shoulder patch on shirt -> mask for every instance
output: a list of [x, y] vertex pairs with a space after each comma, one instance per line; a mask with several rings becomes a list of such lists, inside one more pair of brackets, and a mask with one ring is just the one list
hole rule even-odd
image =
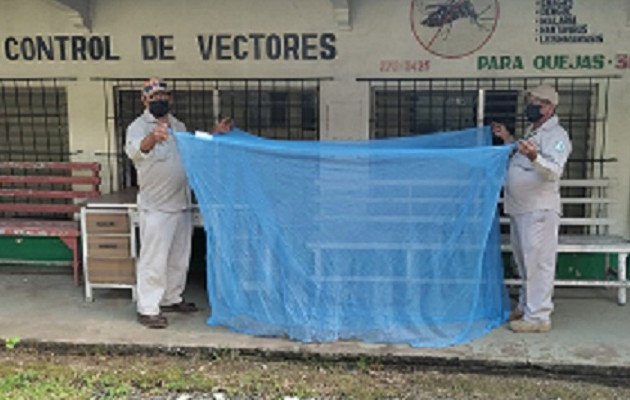
[[565, 145], [563, 141], [562, 140], [558, 140], [555, 144], [554, 149], [559, 153], [563, 153], [565, 150]]

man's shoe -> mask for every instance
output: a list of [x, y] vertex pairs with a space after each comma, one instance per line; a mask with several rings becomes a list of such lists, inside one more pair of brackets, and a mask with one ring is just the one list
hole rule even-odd
[[161, 315], [146, 315], [138, 313], [137, 315], [137, 319], [140, 324], [150, 329], [163, 329], [168, 326], [168, 322], [167, 318]]
[[194, 303], [190, 302], [185, 302], [183, 299], [180, 303], [164, 306], [160, 306], [161, 312], [173, 312], [186, 313], [190, 313], [198, 311], [198, 309]]
[[509, 323], [509, 329], [516, 333], [540, 333], [549, 332], [551, 329], [551, 322], [532, 322], [525, 320], [521, 319]]
[[509, 315], [508, 320], [510, 322], [520, 320], [524, 315], [523, 311], [521, 309], [517, 308], [514, 308]]

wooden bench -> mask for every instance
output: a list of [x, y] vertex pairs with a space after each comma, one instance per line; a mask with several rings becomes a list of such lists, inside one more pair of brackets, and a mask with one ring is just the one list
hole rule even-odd
[[99, 195], [100, 172], [100, 164], [88, 162], [0, 162], [0, 235], [15, 236], [58, 237], [73, 253], [72, 265], [75, 285], [79, 284], [79, 247], [80, 229], [77, 216], [81, 208], [79, 202]]
[[[626, 292], [630, 284], [626, 279], [627, 269], [626, 265], [630, 247], [630, 241], [618, 235], [612, 234], [616, 220], [610, 216], [610, 207], [614, 202], [611, 195], [614, 191], [615, 181], [610, 179], [567, 179], [561, 180], [561, 186], [563, 214], [560, 221], [560, 231], [558, 249], [558, 253], [581, 253], [602, 254], [606, 256], [604, 276], [610, 269], [610, 255], [617, 255], [617, 280], [581, 280], [555, 279], [554, 286], [573, 286], [616, 287], [619, 305], [626, 305]], [[502, 235], [501, 251], [512, 252], [509, 235]], [[571, 215], [570, 207], [580, 207], [584, 211], [583, 215], [576, 217]], [[516, 285], [521, 283], [521, 279], [506, 279], [507, 284]], [[509, 225], [509, 218], [501, 217], [501, 224], [505, 226]]]
[[[421, 277], [415, 270], [421, 260], [431, 260], [430, 254], [444, 249], [444, 241], [452, 238], [448, 230], [441, 229], [447, 224], [459, 222], [457, 212], [464, 203], [471, 204], [469, 199], [453, 199], [450, 194], [456, 188], [466, 188], [471, 183], [466, 179], [457, 178], [445, 179], [434, 177], [419, 178], [382, 179], [370, 177], [370, 173], [366, 170], [366, 178], [360, 179], [342, 177], [330, 179], [322, 178], [318, 179], [317, 212], [314, 220], [323, 234], [316, 234], [306, 245], [313, 253], [314, 272], [313, 281], [318, 282], [344, 282], [348, 283], [375, 282], [391, 285], [402, 284], [430, 285], [440, 283], [463, 284], [475, 284], [479, 281], [468, 277]], [[383, 275], [392, 265], [385, 265], [383, 271], [368, 271], [359, 267], [360, 273], [352, 274], [326, 267], [326, 256], [335, 258], [336, 252], [365, 252], [364, 257], [378, 257], [382, 254], [392, 256], [385, 262], [392, 262], [395, 258], [400, 263], [394, 269], [396, 273]], [[468, 233], [469, 242], [457, 241], [456, 259], [464, 259], [483, 251], [483, 244], [472, 235]], [[394, 233], [408, 229], [417, 233], [426, 231], [431, 233], [430, 240], [409, 242], [410, 236], [398, 241], [388, 236], [387, 231], [393, 224], [397, 227]], [[463, 230], [476, 231], [476, 227], [485, 221], [473, 214], [465, 218]], [[435, 204], [452, 207], [453, 213], [443, 207], [439, 216], [435, 212]], [[480, 197], [472, 202], [472, 207], [482, 207]], [[420, 192], [431, 193], [431, 197], [419, 197]], [[348, 231], [344, 226], [345, 222], [352, 228]], [[357, 260], [361, 257], [349, 257], [348, 260]], [[356, 226], [364, 226], [355, 233]], [[377, 233], [371, 236], [370, 231]], [[388, 194], [383, 196], [375, 193]]]
[[[561, 231], [558, 250], [561, 253], [580, 253], [605, 254], [607, 261], [605, 267], [608, 272], [610, 255], [617, 255], [617, 279], [613, 281], [604, 279], [596, 280], [555, 280], [556, 286], [579, 286], [616, 287], [618, 291], [618, 302], [621, 306], [626, 303], [626, 292], [630, 284], [626, 278], [626, 264], [630, 246], [630, 242], [621, 236], [610, 234], [615, 221], [609, 214], [609, 207], [613, 202], [610, 194], [613, 188], [614, 181], [607, 179], [561, 180], [561, 186], [563, 194], [562, 203], [565, 214], [561, 219]], [[368, 251], [405, 251], [407, 268], [411, 268], [414, 257], [420, 251], [426, 251], [440, 244], [432, 243], [392, 243], [328, 241], [317, 241], [306, 244], [314, 251], [315, 269], [317, 275], [321, 269], [323, 251], [355, 250]], [[353, 211], [353, 215], [349, 217], [324, 211], [318, 217], [324, 221], [333, 219], [342, 220], [348, 217], [351, 221], [380, 222], [400, 222], [407, 221], [411, 223], [434, 220], [439, 217], [429, 215], [419, 216], [412, 213], [405, 214], [400, 212], [390, 215], [375, 216], [369, 213], [362, 215]], [[400, 188], [408, 187], [408, 195], [393, 200], [408, 205], [409, 209], [422, 203], [429, 203], [433, 201], [458, 201], [451, 199], [419, 199], [412, 196], [413, 188], [419, 185], [425, 186], [433, 184], [429, 180], [413, 182], [398, 181], [366, 182], [366, 187], [376, 185], [387, 186], [404, 193]], [[353, 210], [359, 210], [367, 205], [381, 200], [363, 196], [352, 198], [355, 203]], [[322, 202], [326, 203], [326, 197], [334, 196], [335, 189], [329, 183], [323, 182], [320, 187], [325, 187], [330, 193], [322, 196]], [[509, 235], [501, 235], [501, 249], [506, 252], [510, 252]], [[501, 217], [500, 221], [506, 231], [509, 224], [508, 217]], [[506, 284], [512, 285], [521, 283], [520, 279], [505, 279]], [[578, 216], [571, 216], [571, 207], [581, 209]], [[434, 182], [438, 185], [458, 184], [456, 182], [442, 182]], [[464, 251], [475, 249], [460, 243]], [[342, 279], [342, 277], [329, 277], [326, 279]], [[343, 186], [339, 190], [345, 190]]]

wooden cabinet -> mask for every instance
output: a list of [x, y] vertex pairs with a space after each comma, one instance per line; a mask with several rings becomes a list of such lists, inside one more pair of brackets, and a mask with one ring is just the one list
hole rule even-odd
[[136, 238], [129, 208], [110, 209], [83, 207], [81, 215], [82, 238], [83, 252], [83, 266], [85, 282], [85, 293], [87, 301], [93, 301], [93, 288], [127, 288], [132, 290], [132, 296], [135, 301], [136, 293]]
[[[83, 253], [83, 267], [85, 282], [85, 295], [88, 302], [93, 300], [92, 292], [94, 288], [127, 288], [132, 290], [132, 299], [136, 300], [136, 263], [139, 246], [138, 234], [139, 218], [136, 201], [137, 195], [137, 188], [128, 188], [121, 191], [108, 194], [88, 200], [81, 212], [82, 249]], [[203, 227], [203, 220], [198, 208], [193, 207], [193, 222], [196, 227]]]

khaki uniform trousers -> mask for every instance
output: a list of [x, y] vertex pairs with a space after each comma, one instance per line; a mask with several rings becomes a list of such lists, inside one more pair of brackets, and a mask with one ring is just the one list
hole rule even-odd
[[550, 210], [540, 210], [521, 214], [510, 216], [510, 237], [514, 256], [522, 282], [520, 289], [518, 308], [524, 312], [524, 319], [531, 322], [549, 322], [553, 307], [552, 299], [554, 286], [558, 241], [558, 232], [560, 217], [557, 212]]
[[190, 211], [168, 212], [145, 210], [141, 210], [139, 214], [140, 230], [140, 254], [137, 266], [137, 293], [138, 297], [137, 308], [138, 313], [146, 315], [158, 315], [160, 311], [160, 305], [169, 305], [181, 302], [183, 292], [185, 288], [191, 253], [192, 229], [192, 215]]

